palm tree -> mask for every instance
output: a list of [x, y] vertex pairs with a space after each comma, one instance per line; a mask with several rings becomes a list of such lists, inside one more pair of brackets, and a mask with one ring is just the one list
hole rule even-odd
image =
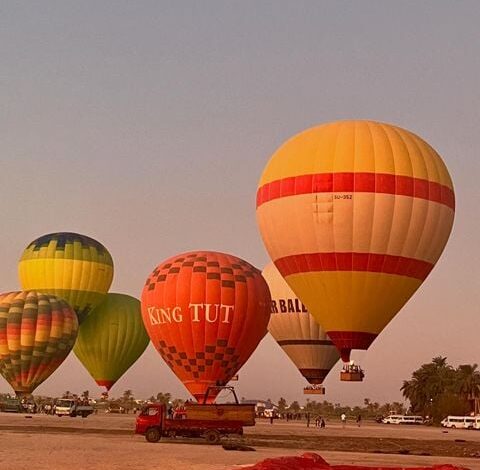
[[431, 415], [432, 408], [437, 399], [443, 395], [446, 391], [452, 390], [455, 382], [455, 370], [447, 364], [447, 358], [439, 356], [432, 359], [432, 363], [423, 364], [420, 368], [413, 372], [411, 380], [404, 381], [401, 389], [403, 396], [410, 401], [412, 412], [420, 412], [424, 415]]
[[477, 364], [469, 365], [470, 364], [459, 365], [456, 371], [455, 391], [464, 397], [464, 399], [470, 403], [471, 411], [476, 414], [478, 410], [478, 401], [480, 397], [480, 372]]
[[168, 393], [159, 392], [158, 394], [157, 392], [156, 401], [159, 403], [164, 404], [168, 404], [171, 400], [171, 394], [167, 392]]

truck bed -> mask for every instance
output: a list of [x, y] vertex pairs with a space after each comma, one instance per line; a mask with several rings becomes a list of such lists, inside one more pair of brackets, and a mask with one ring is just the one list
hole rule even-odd
[[186, 421], [195, 420], [214, 421], [217, 423], [221, 421], [229, 422], [234, 421], [240, 423], [241, 426], [255, 426], [255, 409], [254, 405], [245, 404], [188, 404], [186, 407]]
[[187, 419], [166, 419], [164, 422], [164, 431], [175, 430], [179, 431], [182, 430], [186, 430], [190, 431], [194, 430], [203, 431], [213, 429], [226, 432], [233, 431], [241, 433], [242, 425], [242, 421], [222, 420], [209, 420]]

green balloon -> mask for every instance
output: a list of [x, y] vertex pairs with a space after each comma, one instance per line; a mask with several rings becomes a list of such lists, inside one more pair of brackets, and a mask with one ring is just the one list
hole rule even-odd
[[149, 343], [149, 339], [142, 320], [140, 302], [136, 298], [123, 294], [109, 293], [104, 301], [92, 310], [80, 326], [77, 340], [74, 347], [74, 353], [97, 383], [109, 390], [115, 383], [143, 353]]

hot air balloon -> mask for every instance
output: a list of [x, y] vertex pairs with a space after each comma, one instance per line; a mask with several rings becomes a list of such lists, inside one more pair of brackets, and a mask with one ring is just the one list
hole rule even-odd
[[342, 360], [348, 362], [351, 349], [367, 349], [377, 336], [420, 286], [441, 255], [453, 225], [455, 200], [452, 182], [443, 161], [432, 147], [413, 133], [395, 126], [371, 121], [341, 121], [318, 126], [307, 130], [293, 137], [277, 150], [264, 169], [257, 192], [257, 220], [262, 237], [270, 256], [285, 279], [327, 333], [341, 353]]
[[27, 290], [35, 290], [51, 294], [64, 299], [73, 307], [81, 324], [92, 308], [102, 301], [109, 289], [113, 278], [113, 261], [111, 255], [104, 246], [95, 240], [86, 236], [67, 232], [62, 232], [45, 235], [31, 242], [22, 254], [19, 264], [19, 276], [22, 289]]
[[[270, 312], [270, 296], [268, 287], [259, 270], [248, 263], [232, 255], [207, 251], [198, 251], [177, 255], [159, 264], [147, 279], [142, 295], [142, 315], [145, 326], [152, 342], [164, 360], [195, 398], [200, 402], [211, 386], [226, 385], [248, 359], [266, 333]], [[216, 391], [211, 389], [206, 402], [215, 400]]]
[[108, 392], [115, 383], [143, 353], [149, 343], [149, 339], [143, 324], [140, 308], [140, 301], [128, 295], [113, 293], [109, 293], [106, 297], [98, 306], [94, 308], [81, 325], [76, 343], [73, 351], [98, 385], [106, 387]]
[[278, 271], [274, 264], [270, 263], [265, 268], [262, 273], [270, 289], [272, 299], [270, 320], [268, 327], [269, 332], [299, 370], [302, 375], [312, 386], [304, 389], [305, 394], [320, 394], [324, 393], [323, 381], [340, 357], [336, 347], [291, 289]]
[[29, 394], [53, 373], [69, 354], [76, 340], [78, 329], [78, 321], [75, 312], [64, 300], [58, 299], [53, 295], [31, 292], [13, 292], [0, 294], [0, 373], [10, 384], [18, 396]]

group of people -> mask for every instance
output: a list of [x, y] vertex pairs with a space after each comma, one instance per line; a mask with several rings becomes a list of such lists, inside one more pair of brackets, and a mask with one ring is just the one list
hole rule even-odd
[[343, 373], [354, 374], [359, 374], [362, 380], [365, 376], [364, 372], [360, 366], [355, 364], [353, 360], [348, 363], [349, 364], [344, 364], [341, 372]]
[[183, 405], [179, 405], [175, 409], [172, 403], [169, 403], [167, 407], [167, 415], [168, 419], [185, 419], [186, 417], [186, 405], [193, 403], [191, 399], [187, 399]]
[[356, 373], [360, 373], [363, 374], [363, 371], [360, 366], [355, 364], [353, 360], [352, 360], [348, 363], [343, 365], [342, 372]]
[[324, 428], [325, 428], [325, 421], [322, 416], [317, 416], [315, 419], [315, 427]]

